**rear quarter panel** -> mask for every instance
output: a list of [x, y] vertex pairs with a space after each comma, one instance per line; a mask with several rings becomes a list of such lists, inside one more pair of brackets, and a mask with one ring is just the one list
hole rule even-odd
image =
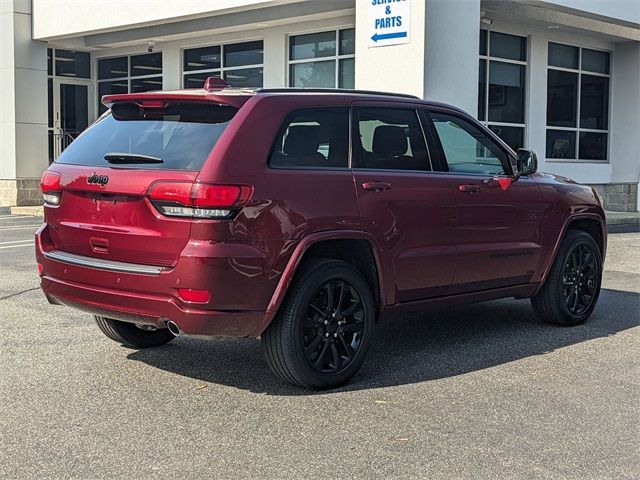
[[255, 310], [266, 310], [297, 244], [304, 238], [317, 233], [346, 230], [359, 230], [360, 218], [352, 173], [347, 169], [273, 169], [268, 166], [268, 159], [275, 139], [287, 115], [296, 109], [348, 105], [344, 99], [308, 95], [284, 96], [268, 96], [252, 97], [238, 113], [216, 145], [198, 177], [199, 181], [208, 182], [245, 184], [253, 186], [253, 194], [250, 202], [232, 222], [196, 222], [192, 229], [192, 238], [206, 243], [210, 256], [206, 262], [217, 264], [221, 273], [216, 283], [224, 297], [233, 298], [233, 302], [225, 302], [225, 307]]

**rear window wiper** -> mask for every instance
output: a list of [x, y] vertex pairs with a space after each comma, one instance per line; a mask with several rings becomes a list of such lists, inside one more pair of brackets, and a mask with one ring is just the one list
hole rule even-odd
[[141, 154], [129, 153], [108, 153], [104, 155], [104, 159], [108, 162], [114, 164], [141, 164], [152, 163], [150, 164], [165, 163], [161, 158]]

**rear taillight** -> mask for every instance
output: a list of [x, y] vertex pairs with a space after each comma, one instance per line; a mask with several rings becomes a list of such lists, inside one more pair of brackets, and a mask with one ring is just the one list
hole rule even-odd
[[41, 188], [43, 195], [45, 204], [55, 206], [59, 205], [61, 197], [61, 176], [59, 173], [51, 171], [45, 171], [42, 176], [41, 181]]
[[152, 204], [164, 215], [171, 216], [210, 219], [225, 219], [234, 216], [250, 199], [253, 187], [245, 185], [222, 185], [199, 183], [160, 181], [152, 184], [148, 191], [148, 196]]

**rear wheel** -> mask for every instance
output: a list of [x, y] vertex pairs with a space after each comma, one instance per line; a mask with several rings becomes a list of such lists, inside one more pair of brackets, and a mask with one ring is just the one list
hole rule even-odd
[[581, 324], [590, 316], [594, 309], [600, 292], [602, 273], [602, 259], [600, 251], [596, 243], [588, 233], [581, 231], [570, 231], [562, 242], [551, 270], [543, 286], [539, 292], [531, 301], [535, 311], [545, 322], [566, 326], [573, 326]]
[[346, 262], [325, 259], [312, 261], [303, 266], [277, 316], [262, 336], [266, 360], [272, 370], [282, 379], [299, 386], [316, 389], [332, 388], [344, 384], [360, 369], [370, 344], [374, 328], [375, 307], [371, 290], [367, 282], [356, 269]]
[[137, 348], [145, 348], [163, 345], [176, 338], [168, 329], [155, 329], [153, 327], [124, 322], [104, 317], [95, 316], [95, 321], [102, 332], [109, 338], [126, 346]]

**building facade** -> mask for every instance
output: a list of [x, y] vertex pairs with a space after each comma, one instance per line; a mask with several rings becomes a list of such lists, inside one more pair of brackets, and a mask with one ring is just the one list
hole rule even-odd
[[109, 0], [0, 0], [0, 189], [0, 205], [25, 205], [41, 203], [38, 185], [41, 172], [85, 128], [105, 110], [100, 101], [102, 94], [200, 87], [207, 76], [222, 76], [230, 85], [253, 87], [339, 87], [407, 93], [456, 105], [477, 116], [514, 148], [524, 146], [537, 151], [542, 171], [568, 176], [579, 182], [597, 186], [609, 210], [637, 211], [640, 171], [640, 0], [190, 0], [185, 2]]

